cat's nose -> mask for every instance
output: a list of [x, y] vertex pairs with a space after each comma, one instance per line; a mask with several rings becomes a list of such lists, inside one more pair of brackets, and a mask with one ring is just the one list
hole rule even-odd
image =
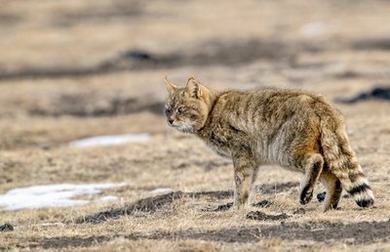
[[174, 121], [172, 118], [169, 118], [168, 121], [170, 125], [172, 125]]

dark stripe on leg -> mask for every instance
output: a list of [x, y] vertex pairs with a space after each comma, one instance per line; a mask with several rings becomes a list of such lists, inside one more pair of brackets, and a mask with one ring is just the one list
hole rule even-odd
[[332, 199], [332, 205], [333, 209], [337, 209], [338, 203], [339, 203], [342, 192], [342, 188], [340, 180], [337, 179], [336, 183], [335, 181], [335, 186], [334, 193]]

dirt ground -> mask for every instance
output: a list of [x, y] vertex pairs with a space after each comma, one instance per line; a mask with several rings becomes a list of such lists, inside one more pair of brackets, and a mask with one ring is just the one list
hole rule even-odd
[[[262, 1], [258, 0], [227, 1], [127, 0], [66, 0], [14, 1], [0, 0], [0, 195], [15, 187], [63, 183], [94, 183], [115, 182], [127, 185], [103, 191], [119, 198], [116, 202], [95, 201], [84, 206], [63, 208], [29, 209], [14, 211], [0, 210], [0, 224], [10, 223], [15, 230], [0, 233], [0, 250], [29, 250], [176, 251], [248, 251], [271, 250], [334, 251], [343, 250], [390, 251], [390, 102], [385, 100], [371, 99], [349, 104], [337, 101], [377, 87], [390, 87], [390, 2], [382, 0], [305, 1], [301, 0]], [[361, 209], [347, 196], [342, 197], [339, 209], [323, 213], [319, 202], [315, 199], [305, 207], [298, 204], [298, 188], [301, 175], [273, 166], [261, 166], [250, 206], [235, 213], [231, 208], [233, 183], [232, 164], [213, 153], [199, 140], [192, 136], [179, 133], [167, 127], [162, 112], [166, 93], [162, 81], [164, 75], [182, 85], [191, 74], [213, 88], [247, 89], [267, 86], [302, 89], [323, 95], [342, 111], [346, 119], [351, 143], [372, 185], [376, 198], [375, 208]], [[69, 147], [70, 141], [91, 136], [146, 132], [153, 136], [149, 142], [79, 149]], [[156, 195], [152, 190], [169, 187], [172, 191]], [[322, 186], [318, 184], [316, 192], [323, 192]]]

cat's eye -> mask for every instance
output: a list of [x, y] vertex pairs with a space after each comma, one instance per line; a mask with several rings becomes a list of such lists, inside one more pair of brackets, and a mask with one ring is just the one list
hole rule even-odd
[[179, 114], [183, 113], [184, 110], [183, 107], [179, 107], [176, 109], [176, 113]]
[[169, 113], [170, 115], [172, 111], [171, 107], [167, 106], [165, 108], [165, 114], [169, 115]]

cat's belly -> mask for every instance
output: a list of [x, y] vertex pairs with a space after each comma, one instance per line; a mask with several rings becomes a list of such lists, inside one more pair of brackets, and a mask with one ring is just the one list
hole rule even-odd
[[290, 170], [295, 170], [296, 172], [296, 169], [292, 168], [294, 164], [291, 164], [291, 158], [285, 149], [283, 143], [279, 142], [267, 143], [262, 141], [258, 141], [260, 142], [257, 142], [256, 152], [259, 163], [266, 164], [279, 165]]

